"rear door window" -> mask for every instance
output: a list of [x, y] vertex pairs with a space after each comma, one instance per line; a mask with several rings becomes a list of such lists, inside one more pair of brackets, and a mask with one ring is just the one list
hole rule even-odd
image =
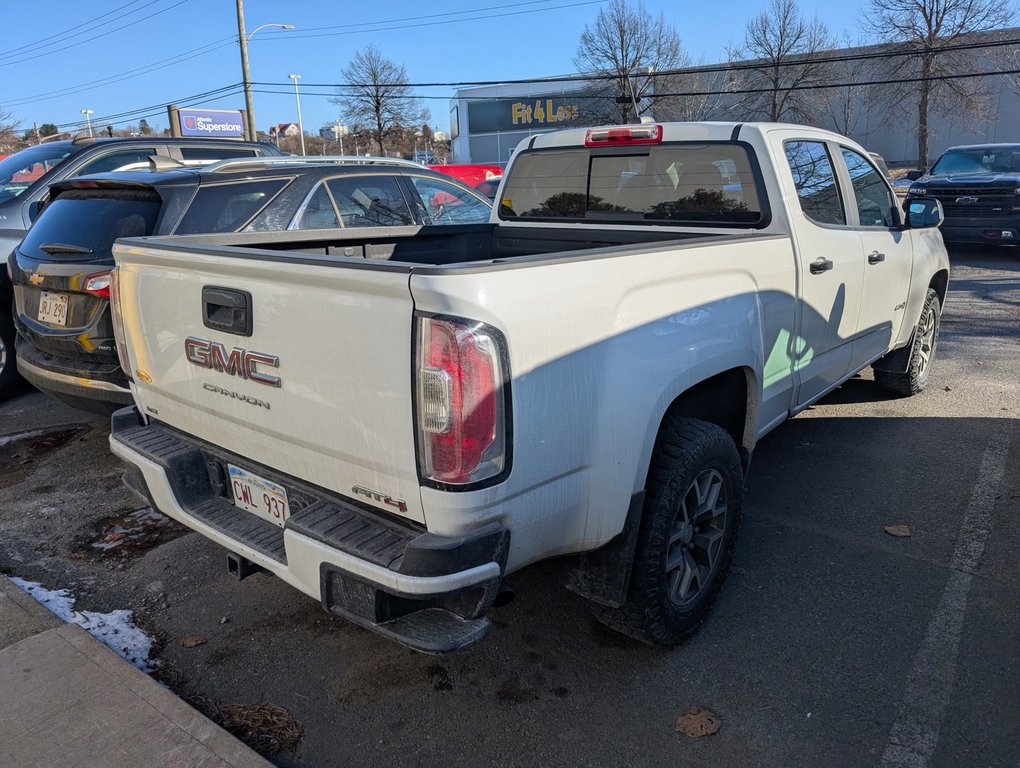
[[394, 176], [374, 174], [363, 176], [351, 176], [334, 178], [327, 181], [327, 186], [342, 219], [344, 227], [408, 226], [414, 223], [413, 216]]
[[102, 154], [87, 161], [79, 168], [72, 172], [68, 177], [71, 178], [83, 175], [130, 169], [147, 168], [149, 157], [158, 153], [154, 145], [149, 147], [135, 147]]
[[173, 233], [184, 234], [230, 232], [238, 231], [256, 216], [288, 183], [289, 179], [268, 179], [262, 180], [204, 185], [200, 187], [183, 218]]
[[410, 177], [415, 190], [417, 204], [425, 219], [433, 224], [462, 224], [488, 222], [491, 210], [490, 205], [471, 192], [445, 180], [414, 175]]
[[847, 220], [839, 188], [831, 160], [824, 142], [815, 141], [786, 141], [784, 145], [785, 152], [792, 175], [802, 211], [810, 219], [820, 224], [845, 225]]
[[[67, 259], [88, 260], [110, 256], [113, 242], [119, 238], [151, 235], [154, 230], [161, 208], [161, 199], [154, 190], [87, 190], [67, 190], [48, 204], [26, 236], [19, 248], [22, 253], [31, 258], [47, 261]], [[72, 246], [63, 251], [60, 246]]]
[[335, 229], [341, 226], [325, 185], [319, 185], [304, 207], [292, 228], [297, 229]]

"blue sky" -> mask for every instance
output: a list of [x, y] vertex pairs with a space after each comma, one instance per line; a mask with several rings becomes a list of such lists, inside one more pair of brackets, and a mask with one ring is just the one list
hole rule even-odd
[[[245, 0], [246, 31], [266, 23], [294, 24], [292, 32], [265, 27], [253, 37], [249, 46], [251, 77], [255, 85], [255, 114], [259, 128], [296, 119], [294, 88], [288, 74], [300, 74], [301, 107], [306, 130], [313, 131], [337, 118], [337, 107], [326, 99], [334, 90], [314, 86], [342, 81], [341, 71], [357, 50], [375, 43], [387, 58], [405, 66], [410, 80], [424, 83], [529, 78], [574, 73], [573, 59], [580, 34], [607, 2], [588, 0], [456, 0], [367, 2], [306, 0], [287, 4], [265, 0]], [[151, 126], [167, 127], [166, 102], [227, 109], [244, 108], [242, 93], [214, 93], [241, 81], [234, 0], [51, 0], [6, 4], [0, 55], [0, 105], [29, 129], [34, 122], [63, 125], [82, 121], [81, 109], [92, 109], [95, 124], [125, 127], [144, 115]], [[742, 42], [745, 22], [765, 6], [763, 1], [729, 0], [725, 3], [646, 0], [646, 8], [674, 23], [693, 58], [708, 63], [724, 60], [726, 47]], [[805, 17], [817, 16], [835, 33], [857, 31], [860, 5], [803, 0], [798, 4]], [[454, 87], [418, 89], [432, 110], [432, 124], [448, 129], [448, 101]]]

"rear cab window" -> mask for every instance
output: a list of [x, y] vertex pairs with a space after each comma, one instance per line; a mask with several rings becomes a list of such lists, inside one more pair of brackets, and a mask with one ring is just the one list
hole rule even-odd
[[647, 148], [627, 148], [544, 150], [525, 153], [518, 157], [500, 195], [499, 218], [510, 221], [525, 219], [602, 221], [608, 223], [633, 223], [761, 228], [769, 224], [760, 173], [753, 153], [740, 142], [667, 143]]
[[[56, 258], [94, 258], [111, 255], [112, 243], [119, 238], [145, 236], [153, 234], [161, 209], [161, 199], [153, 189], [71, 189], [63, 191], [48, 204], [19, 247], [19, 251], [28, 257], [48, 262]], [[66, 244], [77, 247], [62, 253], [54, 247]], [[75, 249], [89, 249], [90, 253]]]

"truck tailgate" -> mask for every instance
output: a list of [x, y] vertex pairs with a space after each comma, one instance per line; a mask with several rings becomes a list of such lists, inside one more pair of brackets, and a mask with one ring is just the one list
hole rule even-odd
[[[424, 523], [414, 447], [411, 370], [412, 301], [407, 267], [374, 263], [327, 263], [328, 257], [302, 259], [300, 254], [260, 257], [247, 249], [240, 258], [169, 247], [118, 244], [113, 251], [120, 271], [118, 289], [136, 401], [143, 414], [248, 459], [408, 519]], [[227, 306], [250, 295], [250, 336], [242, 315]], [[228, 331], [216, 327], [218, 318], [233, 324]]]

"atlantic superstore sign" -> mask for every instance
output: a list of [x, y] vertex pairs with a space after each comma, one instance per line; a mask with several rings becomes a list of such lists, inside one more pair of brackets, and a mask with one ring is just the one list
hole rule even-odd
[[179, 136], [191, 137], [245, 138], [244, 116], [241, 110], [219, 110], [188, 108], [178, 108], [177, 115]]

